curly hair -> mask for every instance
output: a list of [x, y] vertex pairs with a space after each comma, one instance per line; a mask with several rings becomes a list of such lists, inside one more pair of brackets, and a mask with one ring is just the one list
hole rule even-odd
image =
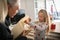
[[5, 20], [5, 18], [7, 15], [8, 10], [7, 5], [7, 0], [0, 0], [0, 22], [4, 22]]
[[48, 22], [48, 15], [46, 10], [42, 9], [38, 12], [38, 14], [43, 13], [44, 17], [44, 22]]

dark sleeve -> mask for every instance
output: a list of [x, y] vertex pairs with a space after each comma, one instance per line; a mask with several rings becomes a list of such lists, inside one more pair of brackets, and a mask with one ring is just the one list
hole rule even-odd
[[12, 21], [12, 24], [15, 24], [24, 17], [25, 17], [25, 14], [21, 14], [17, 13], [11, 21]]
[[[18, 13], [14, 16], [15, 17], [10, 19], [12, 20], [9, 20], [9, 16], [7, 16], [5, 20], [5, 24], [8, 26], [11, 24], [15, 24], [24, 17], [25, 17], [25, 16], [24, 12], [23, 14]], [[10, 22], [11, 22], [11, 23], [10, 24]]]
[[5, 20], [5, 23], [7, 27], [10, 26], [11, 23], [10, 22], [8, 14]]
[[8, 30], [10, 29], [6, 28], [6, 26], [1, 23], [0, 24], [0, 40], [13, 40], [13, 36], [11, 34]]

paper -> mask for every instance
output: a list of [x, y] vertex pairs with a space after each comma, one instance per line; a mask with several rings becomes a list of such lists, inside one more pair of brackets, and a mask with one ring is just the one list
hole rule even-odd
[[24, 25], [22, 21], [19, 21], [18, 23], [14, 25], [14, 27], [11, 31], [13, 35], [13, 38], [15, 38], [19, 36], [24, 30]]

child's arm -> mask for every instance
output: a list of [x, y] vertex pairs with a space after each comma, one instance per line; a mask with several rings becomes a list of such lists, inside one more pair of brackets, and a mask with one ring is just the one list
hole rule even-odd
[[35, 27], [35, 23], [31, 22], [33, 23], [29, 23], [30, 27]]
[[40, 26], [35, 24], [36, 23], [29, 23], [29, 25], [35, 29], [42, 31], [47, 29], [48, 27], [48, 25], [44, 25]]

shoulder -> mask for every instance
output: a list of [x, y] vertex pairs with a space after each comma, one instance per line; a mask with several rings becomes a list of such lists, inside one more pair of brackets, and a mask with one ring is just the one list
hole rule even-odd
[[0, 29], [3, 30], [8, 30], [9, 29], [4, 23], [0, 23]]
[[7, 27], [2, 23], [0, 23], [0, 29], [5, 29]]
[[0, 23], [0, 33], [5, 31], [6, 28], [3, 23]]
[[0, 27], [3, 27], [4, 26], [3, 23], [0, 23]]

